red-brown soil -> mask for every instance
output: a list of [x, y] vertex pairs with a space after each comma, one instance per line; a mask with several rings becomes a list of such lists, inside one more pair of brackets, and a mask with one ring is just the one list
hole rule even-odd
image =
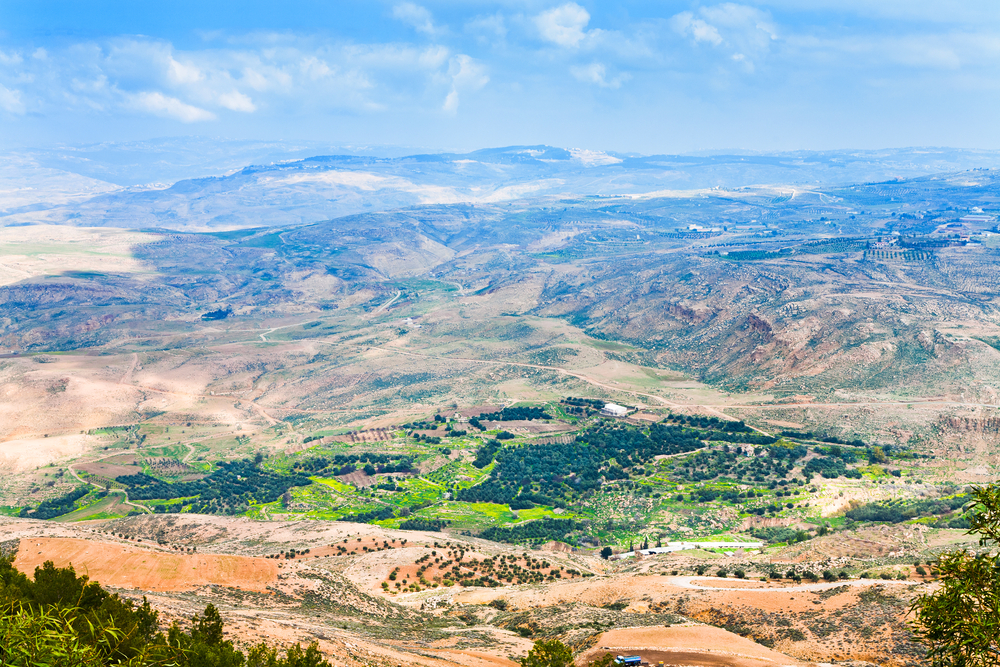
[[187, 591], [211, 584], [264, 593], [269, 585], [277, 581], [278, 560], [227, 555], [167, 553], [125, 544], [68, 538], [32, 538], [21, 540], [14, 566], [24, 572], [33, 572], [35, 568], [50, 560], [58, 567], [73, 566], [78, 574], [86, 574], [93, 580], [107, 586], [155, 591]]

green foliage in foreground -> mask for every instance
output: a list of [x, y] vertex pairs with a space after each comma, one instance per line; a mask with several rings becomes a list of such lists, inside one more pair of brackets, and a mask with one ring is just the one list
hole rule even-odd
[[298, 645], [291, 647], [282, 658], [276, 650], [261, 643], [245, 654], [223, 638], [223, 622], [216, 608], [209, 603], [203, 615], [194, 617], [189, 632], [174, 623], [165, 635], [159, 630], [158, 615], [145, 600], [141, 606], [109, 593], [85, 576], [78, 577], [72, 567], [56, 569], [51, 561], [36, 569], [32, 580], [14, 568], [10, 559], [0, 559], [0, 666], [16, 667], [329, 667], [315, 643], [304, 650]]
[[533, 647], [525, 657], [520, 660], [521, 667], [570, 667], [573, 663], [573, 655], [569, 648], [558, 639], [536, 641]]
[[[574, 660], [571, 650], [559, 640], [537, 640], [527, 655], [520, 660], [521, 667], [572, 667]], [[589, 667], [610, 667], [614, 661], [614, 656], [610, 653], [605, 653], [589, 663]]]
[[[923, 595], [914, 602], [913, 609], [916, 615], [914, 626], [917, 635], [929, 648], [928, 656], [935, 667], [993, 667], [1000, 664], [1000, 555], [992, 550], [974, 555], [965, 549], [940, 556], [937, 564], [940, 574], [941, 587], [933, 593]], [[969, 511], [970, 533], [979, 533], [981, 546], [995, 548], [1000, 541], [1000, 484], [972, 489], [973, 504]]]

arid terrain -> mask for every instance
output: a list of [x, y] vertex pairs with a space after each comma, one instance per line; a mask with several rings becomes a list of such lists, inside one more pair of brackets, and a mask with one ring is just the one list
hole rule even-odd
[[[654, 664], [755, 666], [850, 661], [892, 665], [919, 664], [922, 649], [913, 642], [906, 625], [909, 601], [934, 585], [928, 578], [914, 575], [908, 561], [957, 543], [958, 530], [935, 535], [930, 541], [908, 538], [905, 530], [870, 536], [859, 530], [855, 540], [898, 539], [898, 558], [887, 560], [871, 553], [832, 558], [828, 553], [844, 536], [813, 539], [808, 555], [790, 548], [731, 556], [692, 552], [645, 557], [638, 561], [606, 561], [588, 554], [535, 549], [526, 553], [549, 566], [587, 573], [578, 580], [492, 587], [437, 585], [420, 592], [389, 594], [378, 585], [391, 571], [404, 571], [423, 557], [461, 548], [467, 559], [520, 557], [522, 549], [481, 540], [337, 522], [260, 523], [240, 518], [194, 516], [136, 517], [114, 521], [54, 525], [25, 519], [6, 519], [2, 526], [7, 549], [16, 549], [15, 566], [29, 572], [46, 560], [75, 569], [127, 597], [146, 596], [168, 618], [186, 618], [210, 601], [222, 610], [232, 638], [241, 643], [263, 636], [281, 643], [316, 639], [337, 664], [473, 665], [516, 661], [537, 638], [559, 638], [579, 651], [581, 664], [606, 652], [642, 655]], [[775, 569], [803, 571], [832, 565], [852, 571], [906, 572], [906, 581], [851, 576], [838, 582], [755, 581]], [[693, 573], [700, 564], [746, 568], [747, 580]], [[295, 549], [295, 558], [272, 558]], [[338, 544], [352, 549], [341, 554]]]
[[[1000, 283], [997, 276], [997, 171], [980, 168], [873, 183], [662, 188], [649, 160], [587, 173], [574, 154], [555, 166], [515, 148], [437, 160], [422, 173], [410, 161], [309, 160], [151, 191], [117, 192], [76, 180], [73, 192], [1, 219], [0, 292], [0, 540], [26, 573], [52, 559], [136, 600], [146, 595], [166, 619], [186, 618], [210, 601], [220, 606], [236, 640], [318, 641], [336, 664], [496, 664], [519, 660], [537, 638], [560, 638], [583, 664], [606, 650], [671, 665], [792, 665], [849, 661], [917, 665], [924, 654], [907, 627], [910, 602], [935, 586], [934, 557], [975, 539], [965, 534], [969, 485], [993, 482], [1000, 464]], [[610, 194], [571, 191], [588, 173], [619, 188]], [[476, 183], [499, 168], [512, 179], [481, 194]], [[455, 164], [478, 161], [459, 184], [441, 185]], [[728, 162], [700, 162], [692, 183]], [[326, 211], [333, 192], [352, 194]]]

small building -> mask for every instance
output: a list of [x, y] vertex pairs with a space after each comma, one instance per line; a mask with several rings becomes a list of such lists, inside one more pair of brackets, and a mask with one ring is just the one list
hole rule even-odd
[[619, 418], [624, 417], [628, 414], [628, 409], [619, 405], [607, 402], [600, 412], [602, 416]]

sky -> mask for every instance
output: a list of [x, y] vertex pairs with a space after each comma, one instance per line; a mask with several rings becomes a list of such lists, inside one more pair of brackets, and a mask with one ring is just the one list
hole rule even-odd
[[339, 0], [121, 2], [109, 0], [0, 0], [0, 148], [133, 141], [155, 137], [210, 136], [234, 139], [303, 140], [464, 150], [493, 146], [542, 144], [644, 154], [728, 150], [778, 151], [923, 146], [1000, 149], [1000, 7], [995, 0], [772, 0], [765, 2], [458, 0], [423, 1]]

